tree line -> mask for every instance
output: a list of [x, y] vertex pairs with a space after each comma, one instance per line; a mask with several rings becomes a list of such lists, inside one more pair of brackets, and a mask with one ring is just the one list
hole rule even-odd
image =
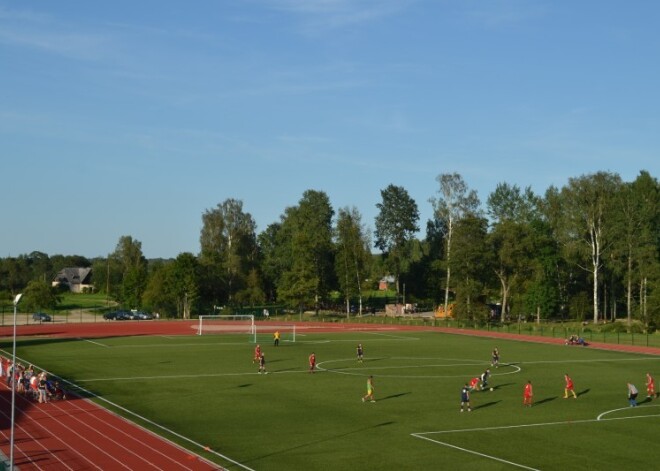
[[239, 200], [229, 198], [201, 214], [200, 253], [181, 252], [175, 259], [146, 260], [140, 241], [122, 235], [113, 252], [104, 258], [87, 259], [79, 256], [52, 256], [39, 252], [0, 259], [0, 297], [6, 299], [23, 290], [41, 304], [58, 302], [49, 283], [61, 268], [72, 266], [92, 267], [95, 290], [106, 294], [124, 307], [146, 309], [181, 318], [216, 312], [217, 307], [238, 307], [277, 304], [301, 311], [339, 310], [348, 313], [354, 305], [361, 313], [365, 293], [375, 288], [383, 275], [394, 277], [394, 290], [408, 302], [437, 306], [459, 318], [479, 321], [522, 318], [638, 321], [649, 327], [660, 322], [660, 193], [657, 178], [642, 170], [633, 182], [625, 182], [615, 173], [601, 171], [569, 179], [562, 188], [551, 187], [541, 196], [531, 190], [501, 182], [483, 203], [457, 172], [438, 175], [436, 193], [428, 200], [434, 215], [426, 223], [425, 237], [420, 238], [418, 204], [403, 187], [391, 184], [382, 190], [373, 232], [355, 207], [334, 208], [325, 192], [307, 189], [296, 205], [286, 208], [280, 218], [258, 234], [254, 219]]

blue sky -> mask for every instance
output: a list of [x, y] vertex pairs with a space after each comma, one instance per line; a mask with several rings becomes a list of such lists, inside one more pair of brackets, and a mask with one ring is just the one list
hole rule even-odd
[[630, 182], [644, 169], [658, 178], [660, 139], [660, 3], [654, 1], [434, 0], [276, 0], [57, 2], [48, 0], [20, 2], [0, 0], [0, 157], [3, 187], [0, 256], [15, 256], [36, 250], [51, 254], [106, 256], [124, 234], [140, 241], [146, 257], [174, 257], [182, 252], [198, 253], [202, 213], [229, 198], [241, 199], [262, 232], [309, 189], [327, 192], [334, 209], [353, 205], [363, 214], [363, 222], [372, 229], [381, 191], [390, 184], [403, 186], [420, 207], [422, 231], [433, 210], [428, 200], [436, 195], [438, 174], [458, 172], [484, 203], [499, 181], [529, 187], [541, 195], [551, 184], [561, 188], [570, 178], [602, 170], [614, 172]]

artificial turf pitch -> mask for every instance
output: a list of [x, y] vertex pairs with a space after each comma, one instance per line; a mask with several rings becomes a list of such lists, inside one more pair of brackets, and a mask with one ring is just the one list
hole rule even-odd
[[[280, 347], [273, 347], [270, 335], [257, 338], [265, 353], [268, 375], [258, 374], [253, 359], [254, 345], [246, 334], [195, 336], [142, 336], [89, 339], [19, 339], [17, 356], [61, 377], [107, 407], [226, 468], [262, 470], [443, 469], [491, 470], [510, 469], [594, 469], [603, 470], [654, 469], [660, 459], [657, 441], [660, 428], [660, 400], [646, 401], [644, 381], [647, 371], [660, 379], [660, 357], [557, 345], [548, 345], [430, 332], [360, 331], [348, 333], [298, 334], [294, 344], [284, 335]], [[490, 353], [496, 345], [501, 352], [501, 367], [491, 370], [493, 391], [473, 392], [471, 412], [459, 413], [460, 390], [464, 383], [490, 366]], [[626, 382], [634, 382], [640, 391], [638, 408], [627, 407]], [[529, 379], [534, 384], [534, 407], [522, 407], [522, 388]], [[374, 375], [376, 403], [362, 402], [368, 375]], [[563, 399], [565, 372], [573, 378], [578, 399]], [[319, 367], [315, 374], [308, 373], [308, 355], [315, 351]], [[366, 359], [360, 364], [356, 359], [356, 344], [363, 343]]]

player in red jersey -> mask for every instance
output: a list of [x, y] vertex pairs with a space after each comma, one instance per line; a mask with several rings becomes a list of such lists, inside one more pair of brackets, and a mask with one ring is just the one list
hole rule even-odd
[[565, 390], [564, 399], [568, 398], [569, 396], [569, 392], [571, 393], [574, 399], [577, 399], [577, 396], [574, 390], [574, 385], [573, 381], [569, 376], [568, 374], [565, 374]]
[[523, 405], [526, 406], [530, 407], [532, 406], [533, 398], [533, 389], [532, 385], [531, 380], [528, 380], [527, 384], [525, 384], [524, 390], [523, 401]]
[[309, 357], [309, 371], [310, 373], [314, 373], [315, 372], [316, 364], [316, 360], [315, 353], [312, 353]]
[[473, 390], [478, 390], [480, 389], [479, 385], [480, 381], [480, 378], [479, 377], [475, 377], [471, 379], [469, 384], [470, 390], [475, 391]]
[[657, 393], [655, 391], [655, 383], [654, 378], [649, 374], [651, 373], [647, 373], [646, 376], [647, 398], [653, 399], [651, 398], [657, 397]]
[[253, 365], [255, 362], [259, 362], [259, 361], [261, 357], [261, 348], [259, 344], [257, 344], [254, 351]]

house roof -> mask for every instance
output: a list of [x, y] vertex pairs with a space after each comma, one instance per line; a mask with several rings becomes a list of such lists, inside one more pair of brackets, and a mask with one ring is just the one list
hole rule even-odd
[[55, 277], [55, 281], [59, 283], [65, 283], [69, 285], [78, 284], [89, 284], [89, 278], [91, 274], [92, 269], [90, 267], [86, 268], [80, 267], [69, 267], [61, 269]]

